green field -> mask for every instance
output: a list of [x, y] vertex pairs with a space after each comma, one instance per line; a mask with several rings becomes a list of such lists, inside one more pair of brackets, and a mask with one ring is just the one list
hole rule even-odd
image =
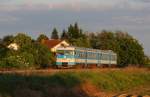
[[[7, 74], [7, 73], [0, 74], [0, 97], [94, 97], [93, 95], [97, 93], [106, 94], [119, 95], [117, 94], [125, 93], [143, 95], [150, 95], [150, 71], [148, 70], [79, 70], [75, 71], [77, 70], [72, 71], [71, 70], [67, 71], [61, 71], [53, 73], [49, 72], [35, 73], [23, 73], [19, 74], [11, 73]], [[99, 96], [94, 96], [97, 97]]]

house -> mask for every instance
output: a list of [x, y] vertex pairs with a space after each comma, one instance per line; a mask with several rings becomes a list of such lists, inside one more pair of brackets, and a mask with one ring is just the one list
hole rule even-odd
[[47, 46], [51, 51], [55, 53], [57, 48], [61, 47], [65, 47], [69, 46], [69, 43], [68, 43], [64, 40], [50, 39], [52, 40], [43, 40], [42, 43], [43, 44]]
[[12, 44], [8, 45], [8, 48], [16, 51], [20, 48], [19, 47], [16, 43], [10, 43]]

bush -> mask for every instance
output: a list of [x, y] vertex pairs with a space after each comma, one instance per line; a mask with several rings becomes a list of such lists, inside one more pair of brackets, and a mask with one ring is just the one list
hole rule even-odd
[[34, 56], [35, 64], [39, 67], [43, 68], [48, 67], [49, 67], [51, 63], [52, 57], [50, 50], [45, 46], [39, 43], [37, 43], [33, 46], [35, 47], [34, 50], [34, 54], [33, 52]]
[[7, 48], [7, 45], [4, 45], [2, 42], [0, 45], [0, 67], [3, 68], [33, 68], [46, 67], [50, 66], [50, 65], [52, 58], [50, 51], [48, 48], [38, 42], [35, 41], [31, 39], [32, 38], [24, 34], [22, 34], [21, 33], [12, 38], [13, 41], [6, 43], [9, 45], [11, 43], [16, 43], [19, 47], [19, 49], [17, 51], [10, 49]]
[[18, 55], [12, 55], [5, 58], [0, 62], [1, 66], [1, 67], [6, 68], [27, 68], [32, 67], [34, 61], [31, 59], [33, 59], [33, 55], [25, 53]]

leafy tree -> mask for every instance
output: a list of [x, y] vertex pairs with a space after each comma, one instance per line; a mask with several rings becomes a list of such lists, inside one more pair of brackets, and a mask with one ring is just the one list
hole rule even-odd
[[72, 39], [71, 44], [74, 46], [81, 47], [85, 47], [89, 48], [90, 47], [90, 43], [88, 39], [87, 41], [87, 38], [80, 38], [76, 39]]
[[116, 51], [117, 52], [119, 56], [118, 59], [119, 57], [118, 61], [120, 61], [117, 63], [121, 63], [119, 64], [123, 66], [126, 65], [130, 64], [133, 65], [141, 65], [145, 64], [144, 60], [145, 54], [144, 56], [144, 51], [142, 45], [140, 45], [138, 41], [128, 34], [127, 33], [123, 33], [119, 32], [120, 33], [116, 33], [117, 43], [118, 41], [117, 45], [118, 43]]
[[42, 34], [38, 36], [40, 37], [37, 38], [37, 42], [40, 42], [41, 44], [42, 40], [48, 40], [49, 39], [46, 35]]
[[52, 56], [50, 50], [45, 46], [39, 43], [35, 43], [37, 44], [34, 44], [35, 49], [36, 47], [34, 55], [35, 57], [34, 56], [35, 60], [35, 64], [37, 64], [39, 68], [40, 67], [46, 67], [50, 66]]
[[117, 53], [118, 57], [117, 56], [118, 62], [118, 64], [121, 66], [127, 66], [129, 64], [134, 65], [145, 64], [144, 59], [144, 51], [142, 45], [139, 44], [139, 42], [127, 33], [119, 32], [116, 33], [108, 31], [101, 31], [103, 32], [96, 34], [98, 35], [93, 34], [90, 39], [92, 45], [91, 45], [93, 48], [107, 50], [112, 50]]
[[51, 39], [59, 39], [58, 32], [56, 28], [54, 28], [52, 32]]
[[97, 34], [93, 33], [89, 33], [88, 38], [89, 36], [90, 47], [95, 49], [99, 49], [100, 47], [99, 48], [100, 43], [99, 38], [98, 40]]
[[7, 46], [11, 43], [13, 42], [14, 37], [11, 35], [7, 35], [9, 36], [5, 36], [2, 41], [5, 46]]
[[[74, 25], [69, 24], [71, 25], [68, 27], [68, 29], [67, 33], [65, 33], [67, 36], [67, 40], [68, 38], [69, 43], [75, 46], [84, 47], [90, 47], [89, 37], [87, 37], [85, 33], [84, 35], [82, 29], [81, 30], [76, 22]], [[64, 34], [61, 35], [66, 36]]]
[[19, 50], [15, 51], [7, 48], [5, 45], [1, 44], [0, 45], [0, 67], [9, 68], [36, 68], [49, 66], [51, 61], [51, 54], [48, 48], [47, 48], [41, 44], [37, 42], [32, 40], [31, 37], [28, 36], [24, 34], [20, 33], [13, 38], [13, 42], [17, 44], [18, 46], [19, 44]]
[[150, 67], [150, 57], [146, 56], [145, 57], [145, 64], [146, 62], [145, 66], [147, 67]]
[[3, 62], [5, 62], [5, 64], [2, 64], [1, 67], [8, 68], [15, 68], [13, 67], [17, 68], [21, 68], [20, 69], [22, 68], [23, 69], [32, 67], [31, 64], [33, 65], [34, 60], [33, 59], [33, 55], [28, 53], [22, 53], [20, 54], [15, 55], [13, 54], [11, 55], [6, 57], [6, 58], [3, 59]]
[[96, 36], [98, 36], [99, 48], [99, 49], [106, 50], [111, 50], [109, 49], [114, 50], [115, 50], [115, 41], [114, 34], [111, 32], [106, 32], [104, 31], [100, 33]]
[[14, 42], [15, 40], [17, 44], [18, 43], [20, 47], [20, 53], [24, 52], [27, 53], [32, 54], [34, 57], [33, 56], [34, 62], [35, 65], [36, 63], [35, 67], [46, 66], [47, 64], [47, 66], [49, 65], [51, 60], [50, 57], [50, 53], [49, 49], [45, 47], [45, 46], [40, 43], [39, 43], [32, 41], [31, 37], [28, 36], [23, 34], [19, 34], [15, 37]]
[[23, 49], [31, 46], [32, 42], [32, 41], [31, 37], [27, 36], [26, 34], [20, 33], [14, 37], [14, 41], [13, 42], [19, 45], [20, 48]]
[[0, 60], [5, 57], [8, 51], [8, 48], [2, 43], [0, 43]]

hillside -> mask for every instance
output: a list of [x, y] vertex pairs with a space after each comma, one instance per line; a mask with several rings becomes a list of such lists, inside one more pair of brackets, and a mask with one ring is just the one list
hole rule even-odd
[[112, 97], [116, 95], [124, 94], [145, 95], [150, 95], [150, 71], [147, 69], [92, 69], [90, 70], [87, 69], [83, 70], [52, 70], [42, 71], [42, 70], [37, 72], [33, 71], [20, 72], [16, 73], [17, 72], [11, 73], [13, 72], [2, 73], [1, 71], [0, 78], [0, 97]]

